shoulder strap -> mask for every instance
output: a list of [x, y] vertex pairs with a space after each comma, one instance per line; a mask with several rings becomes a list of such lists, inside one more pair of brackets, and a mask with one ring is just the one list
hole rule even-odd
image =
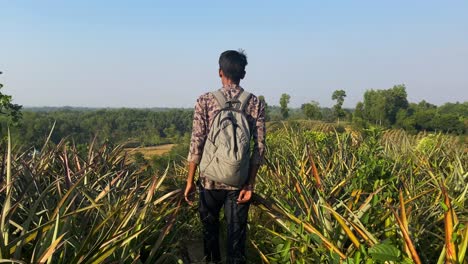
[[238, 109], [242, 111], [245, 111], [246, 106], [247, 106], [251, 97], [251, 93], [247, 92], [248, 91], [243, 91], [238, 97], [237, 99], [240, 101], [240, 105]]
[[228, 102], [231, 108], [234, 103], [236, 109], [241, 111], [245, 111], [245, 109], [251, 97], [251, 93], [244, 91], [239, 94], [234, 98], [230, 100], [227, 100], [223, 93], [219, 90], [217, 90], [213, 92], [212, 93], [221, 108], [225, 108]]
[[220, 108], [224, 108], [226, 104], [226, 100], [227, 101], [224, 95], [220, 90], [217, 90], [213, 92], [212, 93], [218, 103], [220, 107]]

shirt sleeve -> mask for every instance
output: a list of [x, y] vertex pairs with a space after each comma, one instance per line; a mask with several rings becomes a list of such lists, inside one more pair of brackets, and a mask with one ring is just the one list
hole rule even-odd
[[195, 105], [193, 121], [192, 132], [189, 152], [188, 159], [189, 162], [193, 162], [199, 164], [201, 160], [204, 146], [206, 140], [207, 134], [207, 125], [208, 119], [207, 121], [206, 103], [202, 95], [197, 101]]
[[265, 106], [263, 102], [257, 99], [257, 103], [255, 107], [257, 114], [254, 125], [253, 134], [254, 146], [252, 156], [250, 162], [251, 164], [260, 165], [264, 163], [265, 149], [266, 151], [265, 140], [266, 133], [265, 120]]

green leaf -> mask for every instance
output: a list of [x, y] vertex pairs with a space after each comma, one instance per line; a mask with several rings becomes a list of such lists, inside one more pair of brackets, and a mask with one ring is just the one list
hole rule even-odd
[[448, 207], [445, 203], [441, 201], [442, 202], [439, 202], [440, 205], [443, 209], [445, 213], [446, 212], [448, 211]]
[[278, 244], [276, 247], [276, 252], [278, 252], [278, 253], [282, 251], [284, 247], [284, 244]]
[[380, 261], [396, 261], [400, 260], [400, 257], [401, 253], [399, 249], [393, 245], [392, 245], [390, 241], [384, 241], [383, 243], [375, 245], [369, 249], [369, 253], [372, 257], [373, 260]]

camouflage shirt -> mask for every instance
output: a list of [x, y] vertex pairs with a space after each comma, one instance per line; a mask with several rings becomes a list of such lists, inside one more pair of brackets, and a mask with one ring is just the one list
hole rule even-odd
[[[188, 161], [199, 164], [201, 160], [205, 142], [215, 116], [221, 109], [212, 93], [205, 93], [199, 97], [195, 106], [192, 133]], [[263, 164], [265, 149], [265, 105], [256, 96], [252, 95], [245, 109], [245, 111], [250, 126], [254, 142], [253, 152], [251, 157], [250, 164]], [[207, 189], [237, 190], [238, 188], [210, 180], [205, 177], [200, 172], [199, 180], [203, 187]], [[232, 85], [228, 86], [224, 86], [221, 90], [227, 99], [231, 99], [241, 93], [244, 89], [237, 85]]]

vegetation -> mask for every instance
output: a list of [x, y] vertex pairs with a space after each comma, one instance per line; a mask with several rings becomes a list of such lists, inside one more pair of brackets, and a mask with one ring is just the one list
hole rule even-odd
[[281, 116], [282, 114], [283, 119], [287, 119], [289, 116], [289, 110], [288, 106], [290, 99], [290, 95], [284, 93], [284, 94], [281, 95], [280, 102]]
[[396, 85], [392, 89], [382, 90], [369, 90], [364, 93], [364, 101], [359, 108], [360, 111], [356, 113], [356, 117], [363, 119], [370, 123], [386, 126], [388, 127], [395, 124], [398, 111], [403, 111], [407, 109], [408, 105], [406, 89], [404, 85]]
[[[56, 144], [66, 137], [70, 137], [75, 143], [79, 149], [84, 147], [96, 137], [99, 144], [107, 141], [118, 143], [126, 143], [130, 146], [151, 146], [170, 143], [178, 143], [191, 132], [193, 110], [174, 109], [163, 111], [155, 111], [140, 109], [110, 109], [88, 110], [62, 109], [55, 109], [51, 111], [23, 111], [23, 116], [19, 123], [12, 129], [13, 141], [22, 146], [40, 148], [47, 137], [51, 127], [56, 124], [54, 132], [50, 140]], [[6, 134], [6, 126], [2, 126], [2, 135]], [[8, 119], [5, 115], [2, 120]]]
[[314, 101], [312, 101], [312, 102], [304, 104], [301, 107], [301, 109], [306, 117], [310, 120], [321, 120], [322, 118], [322, 114], [320, 110], [319, 103]]
[[468, 156], [458, 139], [444, 134], [411, 136], [404, 132], [395, 130], [385, 131], [373, 128], [361, 132], [352, 130], [341, 133], [327, 130], [307, 130], [286, 126], [268, 135], [269, 156], [267, 166], [262, 168], [257, 188], [258, 208], [251, 219], [252, 231], [251, 240], [266, 263], [337, 263], [341, 260], [345, 263], [383, 263], [388, 260], [397, 263], [464, 263], [468, 236], [467, 186], [468, 174], [466, 170]]
[[[341, 108], [345, 95], [342, 89], [332, 96], [338, 102], [334, 108], [320, 108], [317, 102], [306, 103], [299, 109], [288, 109], [290, 95], [282, 94], [280, 107], [268, 106], [268, 119], [289, 121], [268, 123], [266, 164], [260, 170], [249, 225], [249, 258], [267, 263], [465, 263], [468, 240], [468, 213], [466, 202], [468, 195], [468, 155], [466, 138], [440, 132], [463, 135], [467, 132], [468, 103], [448, 103], [439, 107], [423, 101], [417, 104], [407, 102], [405, 87], [400, 85], [387, 90], [370, 90], [365, 93], [363, 102], [358, 103], [354, 112]], [[22, 120], [18, 121], [20, 106], [11, 104], [11, 97], [2, 94], [2, 135], [8, 135], [0, 144], [0, 200], [1, 208], [0, 231], [0, 260], [4, 262], [25, 263], [106, 263], [119, 261], [125, 263], [177, 263], [194, 261], [188, 252], [201, 232], [196, 210], [182, 202], [180, 189], [184, 184], [187, 172], [185, 162], [190, 136], [192, 114], [191, 110], [81, 109], [48, 109], [44, 111], [24, 111]], [[140, 152], [131, 153], [124, 148], [151, 145], [177, 143], [165, 155], [149, 157]], [[318, 121], [331, 121], [341, 117], [349, 121], [340, 125]], [[12, 125], [12, 137], [8, 125]]]
[[17, 152], [8, 141], [7, 151], [2, 164], [3, 169], [0, 201], [2, 205], [1, 220], [0, 258], [4, 262], [9, 260], [19, 263], [101, 263], [116, 260], [126, 263], [137, 260], [141, 263], [154, 263], [165, 260], [174, 262], [169, 253], [174, 250], [172, 242], [179, 231], [172, 229], [181, 208], [180, 190], [163, 184], [167, 174], [146, 175], [139, 167], [128, 164], [126, 155], [121, 146], [101, 145], [90, 144], [87, 154], [81, 156], [74, 145], [67, 141], [62, 141], [58, 144], [46, 143], [40, 152], [29, 151]]
[[337, 119], [338, 119], [338, 124], [340, 119], [341, 118], [345, 117], [346, 113], [345, 112], [342, 108], [343, 102], [344, 104], [344, 99], [346, 96], [346, 92], [343, 90], [337, 90], [333, 92], [332, 96], [332, 100], [336, 100], [337, 103], [333, 106], [334, 113]]
[[[9, 95], [4, 94], [0, 92], [0, 113], [4, 118], [6, 117], [7, 124], [8, 123], [16, 123], [21, 117], [21, 110], [22, 106], [17, 104], [13, 104], [12, 101], [12, 97]], [[2, 89], [4, 85], [0, 83], [0, 89]], [[0, 76], [2, 74], [1, 70], [0, 72]]]
[[[362, 131], [348, 130], [338, 133], [331, 127], [317, 125], [313, 130], [294, 124], [272, 127], [267, 139], [269, 149], [266, 164], [259, 173], [254, 204], [251, 211], [249, 245], [250, 258], [269, 263], [382, 263], [389, 261], [396, 263], [463, 263], [468, 242], [467, 177], [466, 167], [468, 155], [456, 137], [440, 134], [424, 134], [413, 136], [398, 130], [383, 131], [375, 127]], [[82, 155], [70, 141], [63, 140], [59, 144], [45, 143], [40, 152], [29, 151], [20, 152], [8, 145], [2, 167], [4, 171], [0, 199], [2, 205], [1, 232], [2, 236], [1, 257], [19, 263], [45, 261], [53, 263], [98, 263], [116, 260], [137, 263], [173, 263], [190, 260], [187, 256], [187, 239], [193, 239], [199, 228], [195, 210], [181, 203], [180, 190], [187, 172], [183, 161], [172, 162], [172, 169], [161, 172], [151, 165], [141, 166], [147, 160], [143, 157], [130, 163], [122, 146], [90, 144]], [[173, 148], [171, 156], [179, 151]]]
[[[11, 128], [14, 143], [26, 147], [40, 148], [51, 127], [56, 124], [54, 132], [50, 140], [57, 145], [64, 137], [70, 137], [80, 151], [95, 138], [97, 142], [102, 143], [108, 141], [120, 144], [126, 143], [128, 147], [151, 146], [174, 143], [180, 143], [190, 136], [193, 112], [191, 109], [97, 109], [75, 108], [39, 108], [27, 109], [20, 112], [21, 106], [12, 103], [9, 95], [0, 94], [1, 98], [0, 112], [5, 114], [0, 115], [0, 131], [1, 135], [6, 135], [8, 124]], [[417, 103], [410, 103], [407, 99], [406, 89], [404, 85], [397, 85], [390, 89], [384, 90], [369, 90], [365, 93], [363, 102], [359, 102], [354, 109], [343, 109], [342, 105], [346, 94], [344, 90], [337, 90], [331, 95], [338, 103], [332, 108], [320, 107], [318, 102], [313, 101], [304, 104], [299, 108], [289, 108], [288, 105], [291, 97], [287, 94], [281, 95], [280, 106], [268, 105], [263, 96], [258, 96], [266, 105], [266, 119], [272, 121], [297, 120], [309, 119], [328, 122], [343, 121], [343, 125], [351, 124], [359, 128], [366, 128], [377, 125], [383, 128], [394, 128], [403, 129], [412, 134], [425, 131], [430, 132], [443, 132], [461, 135], [467, 134], [468, 128], [468, 102], [460, 103], [447, 103], [441, 106], [437, 106], [424, 101]]]

